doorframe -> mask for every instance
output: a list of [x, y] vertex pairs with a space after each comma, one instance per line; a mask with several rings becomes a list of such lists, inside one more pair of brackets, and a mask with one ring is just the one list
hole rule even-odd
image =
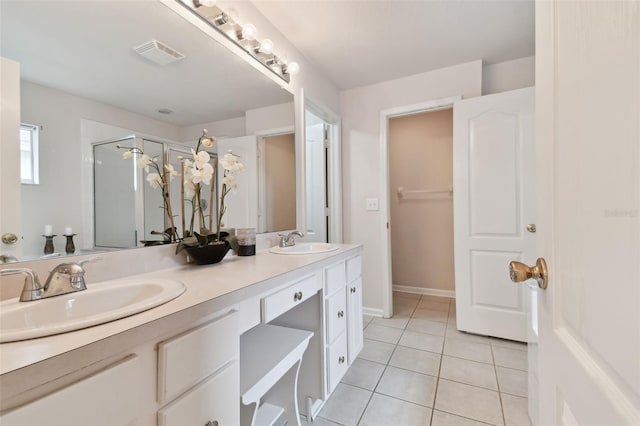
[[380, 168], [381, 172], [380, 189], [381, 197], [380, 201], [381, 221], [380, 226], [382, 238], [381, 244], [382, 250], [382, 285], [383, 317], [390, 318], [393, 313], [393, 296], [390, 229], [390, 192], [389, 187], [390, 181], [389, 158], [389, 120], [392, 118], [452, 108], [455, 102], [462, 99], [461, 95], [449, 97], [382, 110], [380, 114]]

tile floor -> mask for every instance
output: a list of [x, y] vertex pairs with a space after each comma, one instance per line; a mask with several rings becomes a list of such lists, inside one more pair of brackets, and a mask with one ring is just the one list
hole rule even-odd
[[491, 425], [531, 425], [527, 413], [527, 344], [457, 332], [455, 320], [455, 303], [453, 299], [394, 292], [394, 318], [387, 319], [364, 316], [365, 347], [312, 424], [317, 426], [354, 425], [408, 426]]

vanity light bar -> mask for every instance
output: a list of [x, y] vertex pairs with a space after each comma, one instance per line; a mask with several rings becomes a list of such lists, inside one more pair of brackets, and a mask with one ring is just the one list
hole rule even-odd
[[215, 0], [176, 0], [194, 13], [205, 22], [221, 34], [241, 48], [248, 54], [283, 80], [290, 83], [290, 76], [298, 73], [300, 68], [296, 62], [284, 63], [277, 57], [273, 51], [273, 42], [268, 39], [257, 41], [256, 36], [257, 31], [255, 26], [251, 24], [240, 25], [236, 17], [231, 13], [226, 13], [215, 5]]

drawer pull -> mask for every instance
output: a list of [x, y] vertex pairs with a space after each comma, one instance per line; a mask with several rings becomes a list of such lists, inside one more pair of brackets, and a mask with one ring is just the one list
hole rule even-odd
[[350, 292], [352, 293], [356, 293], [357, 289], [356, 291], [356, 287], [352, 287], [351, 289], [350, 287]]
[[342, 311], [338, 311], [338, 318], [340, 318], [344, 317], [344, 311], [340, 310]]
[[208, 421], [205, 425], [206, 426], [218, 426], [219, 422], [216, 420], [212, 421]]
[[304, 294], [300, 291], [294, 293], [294, 301], [300, 301], [302, 299], [303, 295]]
[[338, 360], [339, 364], [343, 364], [345, 362], [345, 358], [344, 356], [340, 356]]

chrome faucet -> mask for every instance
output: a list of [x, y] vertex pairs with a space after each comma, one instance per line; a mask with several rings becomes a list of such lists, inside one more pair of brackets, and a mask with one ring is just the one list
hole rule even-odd
[[92, 258], [75, 263], [73, 262], [60, 264], [51, 271], [44, 286], [40, 284], [37, 274], [32, 270], [28, 268], [13, 268], [0, 270], [0, 275], [5, 275], [21, 273], [26, 274], [25, 283], [20, 298], [20, 302], [33, 301], [56, 296], [78, 291], [86, 290], [86, 286], [84, 278], [85, 271], [82, 265], [88, 262], [97, 260], [100, 258]]
[[284, 234], [277, 234], [280, 238], [279, 245], [279, 247], [287, 247], [294, 246], [295, 244], [294, 235], [301, 237], [301, 238], [304, 237], [304, 233], [301, 232], [296, 230], [291, 232], [285, 236]]

